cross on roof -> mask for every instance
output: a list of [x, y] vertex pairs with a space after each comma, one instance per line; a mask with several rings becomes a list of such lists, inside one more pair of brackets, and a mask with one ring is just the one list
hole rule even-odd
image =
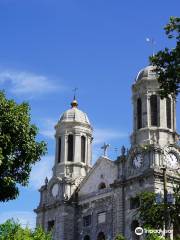
[[78, 88], [75, 87], [73, 90], [74, 94], [74, 101], [76, 98], [76, 93], [78, 89]]
[[103, 152], [103, 156], [107, 157], [107, 150], [109, 146], [110, 148], [110, 144], [108, 144], [104, 143], [104, 145], [100, 148], [104, 150]]

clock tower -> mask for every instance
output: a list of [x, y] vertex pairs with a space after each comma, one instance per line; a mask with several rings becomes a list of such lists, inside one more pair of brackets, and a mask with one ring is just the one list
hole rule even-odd
[[[173, 167], [178, 167], [179, 150], [176, 147], [176, 143], [178, 139], [178, 135], [176, 132], [176, 102], [174, 97], [170, 95], [166, 98], [162, 99], [159, 95], [159, 84], [157, 80], [157, 76], [155, 72], [155, 66], [148, 66], [139, 72], [136, 78], [135, 82], [132, 87], [133, 97], [132, 95], [133, 105], [133, 132], [131, 136], [131, 141], [132, 151], [134, 155], [132, 162], [135, 169], [140, 168], [144, 166], [154, 168], [161, 168], [162, 166]], [[146, 154], [148, 151], [151, 152], [151, 157], [147, 158]], [[149, 160], [149, 163], [145, 162]]]
[[[177, 148], [178, 135], [176, 132], [176, 102], [174, 97], [170, 95], [166, 98], [162, 99], [159, 95], [159, 84], [157, 80], [157, 76], [155, 72], [155, 66], [148, 66], [139, 72], [136, 78], [135, 82], [132, 87], [132, 91], [133, 95], [132, 97], [133, 103], [133, 132], [131, 136], [131, 151], [134, 155], [132, 162], [134, 168], [141, 168], [144, 164], [144, 166], [153, 168], [160, 167], [167, 165], [167, 167], [174, 167], [178, 164], [179, 152]], [[146, 155], [148, 151], [151, 153], [148, 159]], [[149, 163], [145, 162], [149, 160]]]
[[155, 66], [148, 66], [139, 72], [136, 78], [135, 82], [132, 87], [133, 97], [132, 95], [133, 105], [133, 133], [131, 137], [131, 142], [132, 146], [148, 144], [157, 144], [162, 147], [163, 147], [169, 144], [173, 144], [177, 141], [176, 124], [176, 103], [175, 98], [171, 95], [168, 96], [168, 98], [161, 99], [159, 95], [159, 84], [157, 80], [157, 76], [155, 72]]
[[133, 117], [133, 132], [131, 136], [131, 147], [129, 151], [125, 165], [126, 165], [126, 173], [125, 180], [126, 178], [125, 191], [126, 197], [129, 201], [130, 204], [126, 203], [125, 209], [126, 222], [131, 223], [130, 227], [126, 229], [126, 234], [129, 239], [137, 239], [134, 233], [135, 228], [141, 224], [136, 213], [137, 203], [135, 207], [135, 203], [139, 202], [136, 197], [140, 192], [149, 191], [159, 193], [163, 195], [164, 191], [163, 184], [163, 168], [166, 169], [167, 183], [167, 189], [168, 193], [173, 193], [173, 186], [178, 178], [178, 174], [177, 170], [180, 166], [180, 150], [178, 144], [178, 135], [176, 132], [176, 102], [174, 96], [170, 95], [166, 98], [162, 99], [159, 95], [159, 85], [155, 71], [155, 66], [148, 66], [139, 72], [132, 87]]
[[[78, 103], [74, 96], [74, 99], [71, 104], [71, 108], [63, 113], [55, 127], [56, 132], [55, 135], [56, 147], [55, 154], [55, 158], [53, 170], [53, 175], [50, 180], [46, 179], [44, 185], [39, 189], [41, 196], [39, 206], [35, 211], [37, 214], [37, 225], [40, 225], [47, 231], [53, 230], [53, 239], [63, 239], [72, 240], [75, 233], [75, 228], [71, 227], [68, 230], [68, 226], [74, 226], [75, 208], [73, 204], [68, 204], [72, 199], [73, 194], [82, 180], [87, 174], [91, 168], [92, 150], [92, 128], [86, 113], [85, 113], [78, 109]], [[68, 231], [64, 231], [67, 227]]]

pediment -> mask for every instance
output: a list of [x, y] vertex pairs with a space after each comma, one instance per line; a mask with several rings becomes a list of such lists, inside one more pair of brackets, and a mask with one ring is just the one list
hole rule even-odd
[[116, 165], [115, 162], [105, 157], [100, 157], [96, 162], [95, 164], [86, 177], [84, 178], [79, 187], [79, 196], [80, 196], [94, 192], [98, 190], [101, 184], [105, 184], [106, 187], [109, 187], [111, 183], [113, 183], [115, 179], [117, 179], [118, 170]]

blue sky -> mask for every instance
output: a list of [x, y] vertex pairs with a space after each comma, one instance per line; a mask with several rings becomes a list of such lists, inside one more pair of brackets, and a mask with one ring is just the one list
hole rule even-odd
[[[45, 176], [50, 176], [54, 158], [54, 141], [53, 137], [54, 131], [53, 127], [59, 118], [62, 112], [69, 108], [73, 95], [72, 88], [78, 87], [78, 96], [79, 108], [87, 113], [94, 128], [95, 139], [93, 156], [94, 160], [103, 153], [100, 148], [104, 141], [110, 143], [109, 155], [113, 160], [117, 155], [115, 148], [119, 150], [122, 145], [129, 147], [129, 136], [132, 130], [131, 86], [139, 70], [148, 64], [148, 56], [152, 54], [152, 46], [146, 42], [147, 36], [156, 40], [155, 51], [159, 50], [167, 46], [173, 47], [173, 42], [167, 40], [162, 27], [167, 23], [170, 16], [178, 16], [180, 5], [179, 0], [166, 1], [162, 0], [139, 0], [135, 1], [129, 0], [124, 1], [116, 0], [33, 0], [29, 1], [21, 0], [0, 0], [0, 88], [5, 90], [8, 98], [12, 98], [19, 102], [28, 101], [31, 106], [32, 122], [38, 125], [40, 133], [38, 138], [48, 142], [48, 153], [32, 170], [29, 187], [21, 189], [19, 199], [0, 204], [0, 223], [10, 217], [19, 218], [23, 225], [28, 223], [33, 227], [35, 223], [35, 217], [33, 210], [39, 203], [39, 194], [37, 190], [44, 181]], [[179, 102], [177, 108], [177, 128], [180, 128]]]

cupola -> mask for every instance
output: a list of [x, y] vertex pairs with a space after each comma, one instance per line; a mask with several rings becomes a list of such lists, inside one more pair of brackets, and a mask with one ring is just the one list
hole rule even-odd
[[53, 171], [55, 176], [63, 178], [63, 177], [67, 177], [72, 179], [76, 179], [84, 177], [87, 173], [91, 167], [92, 151], [92, 128], [89, 120], [86, 113], [78, 109], [78, 102], [75, 97], [71, 103], [71, 108], [65, 111], [61, 116], [58, 122], [55, 127], [56, 133], [55, 135], [56, 139], [56, 152], [55, 165]]
[[134, 127], [133, 132], [131, 139], [132, 145], [151, 144], [158, 144], [162, 146], [175, 143], [176, 139], [176, 124], [175, 107], [176, 103], [174, 98], [170, 95], [166, 98], [162, 99], [159, 95], [160, 86], [157, 78], [158, 76], [155, 71], [156, 67], [150, 65], [140, 70], [135, 79], [135, 83], [132, 85], [133, 103], [133, 123]]

